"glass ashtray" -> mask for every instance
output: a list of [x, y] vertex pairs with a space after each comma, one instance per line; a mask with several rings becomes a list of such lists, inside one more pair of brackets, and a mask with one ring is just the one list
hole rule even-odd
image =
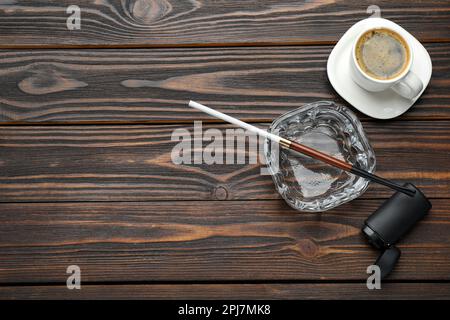
[[[264, 152], [268, 169], [280, 194], [291, 207], [300, 211], [313, 212], [320, 212], [328, 210], [359, 197], [367, 188], [370, 181], [307, 156], [294, 151], [281, 148], [276, 144], [266, 139], [264, 146]], [[285, 114], [274, 120], [268, 131], [282, 137], [308, 146], [357, 166], [370, 172], [374, 172], [376, 163], [374, 152], [356, 115], [347, 108], [330, 101], [321, 101], [319, 102], [311, 103]]]

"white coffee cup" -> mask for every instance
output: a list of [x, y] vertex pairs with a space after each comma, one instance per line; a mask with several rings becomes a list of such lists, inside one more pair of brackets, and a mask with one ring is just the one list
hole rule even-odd
[[[413, 99], [420, 94], [423, 88], [423, 84], [419, 77], [411, 71], [411, 67], [414, 57], [414, 53], [407, 34], [400, 26], [388, 24], [384, 19], [369, 19], [370, 22], [366, 24], [354, 41], [350, 59], [351, 71], [351, 75], [354, 82], [367, 91], [376, 92], [384, 91], [390, 89], [394, 90], [399, 95], [407, 99]], [[370, 75], [361, 68], [356, 57], [357, 44], [359, 39], [369, 31], [374, 29], [386, 29], [391, 31], [398, 35], [403, 40], [403, 43], [409, 52], [409, 60], [401, 73], [392, 78], [386, 79], [379, 79]]]

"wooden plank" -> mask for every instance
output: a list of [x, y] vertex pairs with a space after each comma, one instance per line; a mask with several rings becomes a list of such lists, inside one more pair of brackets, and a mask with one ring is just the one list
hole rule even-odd
[[306, 284], [287, 283], [285, 284], [175, 284], [167, 285], [163, 284], [145, 285], [82, 285], [82, 290], [69, 290], [64, 286], [28, 286], [0, 287], [0, 299], [5, 300], [48, 299], [84, 299], [88, 300], [105, 299], [162, 299], [166, 300], [179, 299], [223, 300], [280, 299], [286, 300], [291, 299], [309, 299], [346, 300], [393, 299], [400, 300], [407, 299], [434, 300], [441, 299], [448, 300], [450, 296], [450, 284], [446, 283], [382, 283], [382, 290], [368, 290], [365, 283], [344, 283], [332, 284], [328, 283]]
[[[155, 1], [146, 0], [114, 1], [76, 1], [81, 9], [81, 30], [68, 30], [67, 20], [70, 15], [66, 13], [67, 8], [75, 2], [67, 0], [57, 1], [36, 1], [16, 0], [2, 2], [0, 6], [0, 41], [3, 47], [24, 46], [92, 46], [105, 45], [136, 46], [249, 44], [335, 42], [351, 25], [370, 16], [365, 12], [374, 1], [368, 0], [356, 3], [351, 1], [276, 1], [272, 0], [246, 1], [177, 1], [173, 0]], [[410, 1], [402, 0], [394, 2], [385, 0], [377, 2], [383, 16], [400, 24], [422, 40], [434, 41], [450, 39], [450, 31], [448, 24], [450, 6], [447, 0], [421, 1], [412, 6]]]
[[[192, 129], [191, 125], [182, 126], [168, 125], [132, 126], [12, 126], [0, 127], [0, 202], [99, 201], [195, 200], [278, 199], [271, 177], [261, 174], [261, 165], [250, 163], [248, 156], [244, 164], [173, 164], [171, 157], [172, 149], [179, 143], [178, 139], [172, 141], [171, 136], [175, 129]], [[377, 156], [377, 171], [380, 175], [402, 182], [413, 182], [431, 198], [447, 198], [450, 193], [450, 127], [448, 121], [403, 121], [379, 122], [375, 121], [363, 124]], [[387, 188], [372, 184], [363, 198], [381, 198], [390, 196], [392, 192]], [[210, 128], [219, 128], [225, 137], [225, 124], [203, 126], [204, 131]], [[224, 153], [237, 154], [235, 149], [227, 149]], [[210, 143], [203, 141], [204, 146]]]
[[[164, 122], [189, 122], [195, 119], [212, 119], [187, 107], [187, 100], [197, 100], [248, 121], [267, 122], [292, 109], [313, 101], [330, 99], [346, 104], [333, 90], [326, 77], [326, 62], [332, 46], [302, 47], [211, 48], [123, 50], [38, 50], [28, 51], [0, 50], [0, 74], [2, 78], [2, 91], [0, 95], [0, 123], [55, 122], [59, 123]], [[428, 88], [412, 109], [398, 119], [450, 119], [450, 97], [448, 90], [450, 69], [449, 44], [426, 44], [433, 61], [433, 78]], [[364, 119], [368, 118], [358, 113]]]
[[[299, 214], [290, 209], [281, 201], [172, 202], [138, 203], [90, 203], [0, 204], [0, 284], [53, 282], [64, 285], [67, 278], [66, 270], [69, 265], [79, 265], [83, 282], [132, 281], [205, 281], [328, 280], [367, 279], [366, 268], [376, 260], [378, 252], [368, 245], [360, 230], [364, 220], [381, 204], [383, 200], [356, 200], [324, 214]], [[434, 207], [429, 215], [398, 244], [403, 254], [389, 280], [450, 280], [450, 203], [446, 200], [433, 200]]]

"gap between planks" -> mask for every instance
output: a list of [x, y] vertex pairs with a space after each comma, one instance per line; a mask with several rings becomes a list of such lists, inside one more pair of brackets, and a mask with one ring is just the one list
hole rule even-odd
[[[278, 47], [289, 46], [300, 46], [304, 47], [311, 46], [326, 46], [335, 45], [338, 41], [303, 41], [301, 42], [250, 42], [242, 43], [238, 42], [222, 43], [196, 43], [174, 44], [159, 44], [155, 45], [151, 44], [107, 44], [109, 45], [99, 44], [95, 45], [89, 44], [71, 44], [56, 45], [52, 44], [28, 45], [20, 45], [0, 44], [0, 50], [8, 49], [9, 50], [42, 50], [46, 49], [51, 50], [55, 50], [60, 49], [64, 50], [95, 49], [163, 49], [194, 48], [214, 48], [243, 47], [267, 47], [274, 46]], [[450, 43], [450, 38], [429, 38], [431, 39], [418, 40], [423, 44], [446, 43]]]

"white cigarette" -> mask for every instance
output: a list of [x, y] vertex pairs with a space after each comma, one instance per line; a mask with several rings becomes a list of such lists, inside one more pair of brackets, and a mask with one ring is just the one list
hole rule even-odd
[[265, 130], [261, 129], [249, 124], [220, 112], [203, 105], [191, 100], [188, 105], [191, 107], [197, 109], [219, 119], [255, 133], [259, 135], [269, 139], [279, 144], [281, 137], [268, 132]]

